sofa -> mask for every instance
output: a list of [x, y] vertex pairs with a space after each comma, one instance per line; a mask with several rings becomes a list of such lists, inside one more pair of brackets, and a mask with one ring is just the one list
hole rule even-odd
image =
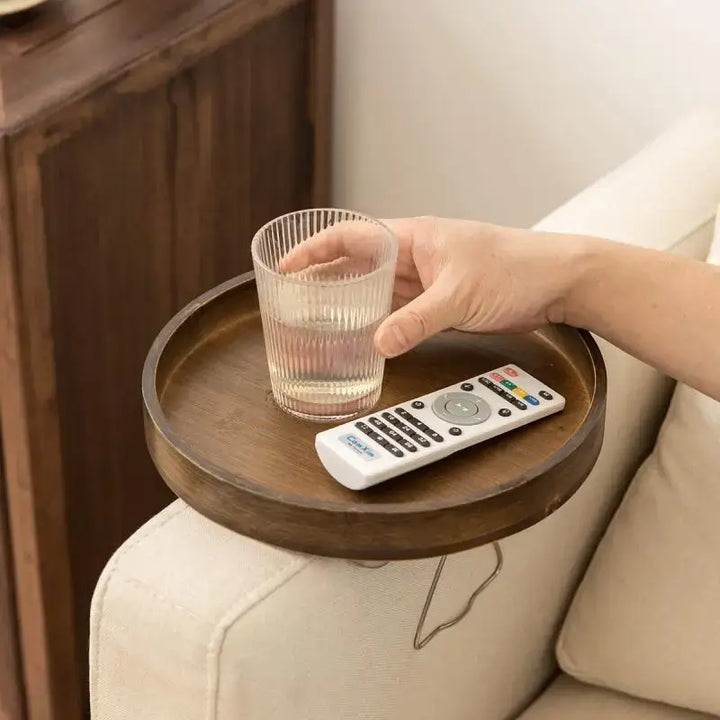
[[[97, 585], [91, 613], [90, 688], [93, 720], [561, 720], [691, 720], [720, 715], [720, 474], [720, 404], [680, 385], [598, 338], [609, 372], [604, 448], [584, 485], [563, 507], [533, 527], [500, 541], [504, 559], [502, 570], [479, 596], [467, 616], [417, 651], [412, 644], [437, 559], [372, 564], [306, 556], [262, 544], [218, 526], [177, 500], [131, 536], [110, 560]], [[597, 235], [704, 259], [711, 249], [720, 194], [720, 117], [709, 111], [685, 119], [540, 222], [538, 229]], [[427, 616], [428, 629], [456, 614], [497, 562], [491, 545], [450, 556]], [[719, 239], [709, 259], [720, 257]]]

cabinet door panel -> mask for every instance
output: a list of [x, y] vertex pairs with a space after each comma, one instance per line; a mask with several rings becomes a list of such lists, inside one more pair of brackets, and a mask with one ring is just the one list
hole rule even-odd
[[0, 720], [23, 720], [22, 690], [17, 639], [17, 631], [13, 585], [13, 575], [9, 542], [2, 461], [2, 443], [0, 437]]

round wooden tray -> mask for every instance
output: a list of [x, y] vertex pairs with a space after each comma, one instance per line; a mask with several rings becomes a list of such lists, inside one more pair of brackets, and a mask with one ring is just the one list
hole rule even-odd
[[347, 490], [327, 475], [314, 452], [314, 435], [325, 426], [301, 421], [282, 412], [272, 400], [254, 278], [249, 273], [212, 289], [177, 314], [160, 333], [147, 356], [142, 379], [147, 444], [158, 470], [173, 491], [202, 514], [231, 529], [270, 544], [319, 555], [370, 560], [400, 559], [436, 556], [480, 545], [521, 530], [550, 514], [574, 493], [591, 471], [601, 447], [604, 425], [606, 374], [601, 354], [589, 333], [555, 325], [530, 334], [488, 337], [452, 332], [443, 333], [387, 365], [380, 407], [395, 404], [513, 361], [567, 397], [566, 409], [557, 414], [360, 493]]

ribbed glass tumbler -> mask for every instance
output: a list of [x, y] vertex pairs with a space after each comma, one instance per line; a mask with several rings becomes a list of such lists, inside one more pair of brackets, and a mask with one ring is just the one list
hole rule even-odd
[[380, 398], [385, 361], [375, 350], [373, 339], [376, 330], [391, 308], [398, 241], [386, 226], [374, 219], [352, 211], [335, 209], [313, 209], [291, 213], [272, 220], [259, 230], [252, 241], [252, 251], [273, 397], [280, 407], [295, 416], [314, 421], [340, 421], [368, 411]]

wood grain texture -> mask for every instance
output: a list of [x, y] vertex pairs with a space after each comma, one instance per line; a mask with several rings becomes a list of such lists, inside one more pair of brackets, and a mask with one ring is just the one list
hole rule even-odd
[[166, 326], [148, 355], [143, 375], [147, 441], [156, 466], [171, 488], [200, 512], [237, 531], [275, 545], [320, 555], [377, 560], [433, 556], [465, 549], [511, 534], [547, 516], [571, 496], [594, 466], [604, 434], [605, 370], [599, 351], [589, 334], [555, 326], [529, 335], [486, 338], [460, 333], [444, 333], [388, 365], [380, 406], [388, 406], [515, 360], [568, 398], [564, 412], [456, 455], [360, 494], [345, 489], [326, 474], [312, 448], [317, 425], [296, 420], [279, 410], [272, 401], [254, 283], [249, 275], [227, 283], [191, 304]]
[[75, 597], [73, 608], [79, 653], [78, 676], [85, 677], [86, 632], [91, 594], [101, 570], [116, 547], [171, 498], [153, 469], [142, 436], [142, 408], [138, 384], [146, 351], [168, 317], [199, 292], [250, 268], [249, 245], [253, 228], [273, 216], [307, 204], [311, 185], [310, 126], [306, 117], [307, 56], [306, 7], [298, 5], [260, 25], [155, 90], [122, 97], [111, 112], [43, 151], [39, 161], [43, 186], [42, 201], [53, 317], [63, 471], [68, 517], [81, 519], [67, 526]]
[[[24, 720], [24, 692], [18, 642], [16, 608], [14, 592], [14, 574], [10, 544], [10, 538], [7, 526], [7, 509], [3, 468], [0, 461], [0, 720]], [[0, 459], [2, 456], [2, 446], [0, 442]]]
[[41, 161], [49, 289], [52, 300], [57, 384], [57, 411], [60, 419], [64, 493], [69, 521], [66, 530], [70, 552], [70, 573], [74, 590], [73, 625], [79, 652], [74, 673], [84, 686], [87, 673], [87, 634], [90, 600], [99, 574], [114, 550], [140, 525], [167, 503], [168, 496], [143, 451], [137, 383], [144, 350], [175, 306], [173, 268], [176, 262], [173, 240], [173, 206], [168, 179], [166, 143], [169, 119], [165, 88], [125, 101], [116, 112], [46, 153]]
[[96, 579], [114, 549], [172, 497], [148, 458], [142, 431], [142, 406], [138, 384], [147, 349], [167, 318], [193, 296], [250, 268], [249, 243], [255, 228], [273, 216], [311, 204], [317, 145], [330, 143], [321, 137], [308, 110], [312, 73], [325, 77], [312, 57], [313, 16], [310, 0], [53, 0], [27, 24], [0, 34], [0, 77], [4, 128], [0, 204], [0, 414], [5, 444], [8, 510], [24, 678], [11, 683], [27, 690], [28, 720], [76, 720], [86, 712], [88, 607]]
[[[40, 196], [39, 168], [20, 150], [16, 150], [3, 138], [3, 171], [0, 189], [0, 242], [0, 305], [2, 309], [0, 367], [0, 401], [9, 523], [12, 544], [23, 667], [29, 717], [34, 718], [75, 717], [80, 713], [79, 687], [74, 680], [78, 662], [72, 620], [72, 591], [66, 530], [65, 495], [62, 474], [50, 310], [42, 216], [37, 210]], [[24, 228], [21, 236], [17, 230], [17, 224]]]
[[299, 5], [252, 30], [247, 35], [174, 79], [169, 88], [175, 148], [170, 157], [173, 194], [177, 298], [178, 308], [208, 288], [251, 267], [249, 244], [255, 230], [275, 215], [309, 205], [313, 168], [311, 153], [312, 129], [305, 112], [308, 72], [307, 6]]
[[26, 128], [52, 142], [79, 123], [91, 121], [120, 95], [148, 90], [164, 82], [247, 31], [255, 25], [300, 2], [296, 0], [123, 0], [106, 5], [103, 12], [90, 13], [80, 22], [56, 28], [52, 36], [15, 58], [7, 59], [0, 68], [5, 129], [16, 131]]

